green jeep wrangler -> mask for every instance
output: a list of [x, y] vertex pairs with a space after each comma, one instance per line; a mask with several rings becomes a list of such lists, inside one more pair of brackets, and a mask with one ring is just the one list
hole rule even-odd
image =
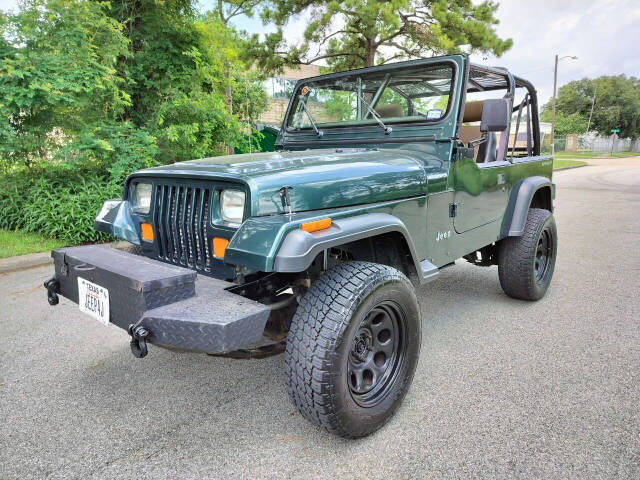
[[287, 390], [292, 402], [308, 420], [340, 436], [361, 437], [381, 427], [401, 404], [415, 373], [421, 342], [421, 313], [414, 286], [433, 280], [459, 257], [479, 266], [497, 265], [500, 284], [508, 296], [524, 300], [538, 300], [545, 294], [553, 275], [558, 239], [553, 214], [552, 158], [540, 155], [540, 137], [536, 92], [532, 84], [504, 69], [473, 65], [464, 54], [359, 69], [298, 81], [273, 152], [200, 159], [136, 172], [127, 179], [122, 200], [107, 200], [96, 219], [94, 228], [133, 243], [131, 253], [102, 246], [84, 246], [54, 250], [55, 276], [45, 283], [50, 304], [55, 305], [62, 294], [105, 325], [112, 323], [128, 331], [133, 355], [144, 358], [149, 343], [166, 348], [245, 358], [284, 352]]

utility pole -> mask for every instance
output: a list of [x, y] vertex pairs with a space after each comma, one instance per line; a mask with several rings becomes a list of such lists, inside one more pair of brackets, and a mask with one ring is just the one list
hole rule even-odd
[[612, 134], [611, 149], [610, 156], [612, 157], [614, 152], [614, 148], [617, 136], [616, 137], [616, 133], [614, 133]]
[[567, 56], [559, 57], [556, 53], [555, 57], [554, 68], [554, 82], [553, 89], [552, 106], [551, 145], [551, 155], [553, 156], [555, 152], [555, 128], [556, 106], [556, 98], [557, 82], [558, 64], [559, 60], [566, 58], [570, 58], [575, 60], [579, 57], [573, 56]]
[[597, 92], [597, 82], [595, 85], [594, 93], [592, 101], [592, 105], [590, 111], [586, 133], [590, 132], [589, 131], [591, 121], [594, 108], [595, 101]]
[[550, 147], [551, 151], [551, 155], [554, 156], [555, 150], [555, 128], [556, 106], [556, 96], [557, 80], [558, 60], [558, 56], [556, 53], [555, 57], [554, 68], [554, 74], [553, 91], [552, 102], [551, 135], [551, 143]]

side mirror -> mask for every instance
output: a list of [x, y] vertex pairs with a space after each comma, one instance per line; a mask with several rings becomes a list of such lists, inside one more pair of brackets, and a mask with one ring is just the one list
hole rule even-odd
[[510, 113], [510, 102], [506, 99], [488, 99], [483, 101], [480, 130], [483, 132], [500, 132], [506, 130], [509, 124]]

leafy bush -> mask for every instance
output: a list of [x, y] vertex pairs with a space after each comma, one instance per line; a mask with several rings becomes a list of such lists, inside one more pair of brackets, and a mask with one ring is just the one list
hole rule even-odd
[[31, 179], [26, 175], [18, 173], [10, 176], [4, 175], [0, 177], [0, 229], [13, 230], [24, 226], [22, 214], [22, 210], [31, 181]]
[[49, 237], [65, 239], [72, 244], [94, 241], [103, 240], [104, 236], [94, 231], [93, 226], [93, 221], [105, 198], [112, 198], [121, 193], [103, 178], [73, 174], [64, 177], [46, 175], [37, 179], [28, 192], [29, 201], [25, 203], [22, 211], [25, 231], [32, 232], [40, 232]]
[[105, 199], [121, 196], [121, 187], [104, 176], [96, 176], [94, 172], [70, 172], [55, 168], [48, 171], [42, 171], [26, 179], [23, 173], [6, 177], [0, 183], [0, 228], [11, 230], [20, 229], [29, 232], [38, 232], [46, 237], [64, 239], [69, 245], [105, 240], [106, 236], [93, 231], [93, 220]]
[[140, 168], [223, 153], [227, 146], [247, 143], [254, 121], [267, 104], [259, 74], [246, 72], [249, 68], [239, 54], [242, 50], [242, 37], [213, 15], [198, 16], [193, 7], [195, 0], [99, 0], [31, 0], [22, 2], [16, 13], [0, 13], [0, 184], [0, 228], [36, 232], [74, 244], [106, 239], [93, 230], [93, 221], [104, 200], [120, 197], [126, 176]]
[[121, 197], [123, 183], [128, 175], [135, 170], [158, 165], [155, 138], [142, 130], [116, 126], [95, 131], [92, 136], [71, 143], [57, 153], [66, 157], [40, 164], [37, 169], [17, 169], [1, 177], [0, 184], [0, 228], [10, 230], [21, 229], [28, 232], [38, 232], [47, 237], [65, 240], [69, 245], [108, 240], [107, 236], [94, 231], [93, 220], [106, 199]]

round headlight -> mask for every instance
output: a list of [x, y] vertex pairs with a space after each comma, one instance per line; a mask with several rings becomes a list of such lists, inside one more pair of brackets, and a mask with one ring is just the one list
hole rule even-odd
[[237, 224], [242, 223], [244, 213], [245, 199], [245, 194], [243, 191], [235, 190], [224, 190], [221, 192], [220, 203], [220, 214], [223, 220], [230, 223]]
[[149, 213], [150, 209], [152, 190], [152, 185], [147, 183], [137, 183], [135, 187], [133, 199], [133, 208], [134, 212], [138, 213], [145, 214]]

